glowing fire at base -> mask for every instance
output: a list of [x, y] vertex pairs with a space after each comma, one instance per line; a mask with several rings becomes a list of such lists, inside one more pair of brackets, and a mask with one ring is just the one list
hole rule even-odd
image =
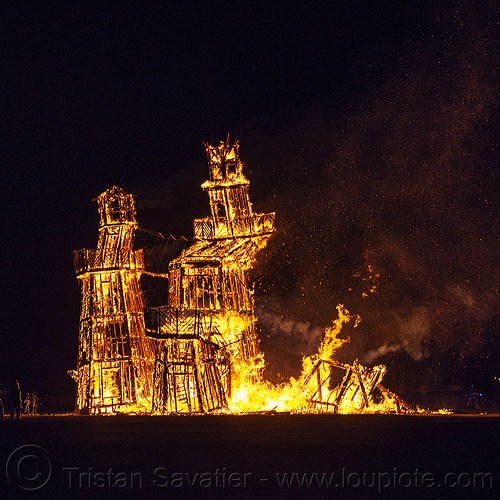
[[[201, 186], [209, 194], [211, 217], [194, 220], [194, 243], [168, 264], [168, 273], [154, 272], [141, 250], [132, 250], [133, 233], [137, 227], [133, 197], [115, 186], [97, 197], [101, 219], [97, 250], [81, 250], [75, 253], [75, 267], [82, 291], [78, 367], [70, 373], [77, 383], [77, 411], [90, 414], [137, 413], [238, 413], [275, 411], [310, 413], [416, 412], [380, 384], [385, 371], [385, 366], [363, 367], [356, 362], [352, 365], [338, 363], [332, 356], [346, 340], [338, 339], [343, 323], [357, 321], [342, 305], [337, 306], [338, 318], [326, 332], [317, 354], [303, 358], [301, 376], [277, 387], [263, 380], [264, 356], [260, 351], [255, 326], [253, 294], [247, 275], [259, 250], [263, 248], [274, 231], [274, 213], [258, 214], [253, 212], [248, 193], [249, 182], [243, 175], [237, 142], [231, 146], [227, 140], [216, 146], [207, 145], [210, 179]], [[139, 277], [145, 275], [168, 281], [167, 305], [146, 308]]]
[[263, 355], [239, 364], [235, 370], [234, 388], [229, 403], [229, 411], [236, 413], [262, 411], [272, 411], [302, 413], [362, 413], [393, 412], [402, 413], [418, 411], [411, 408], [400, 399], [382, 386], [380, 382], [385, 372], [385, 367], [381, 365], [370, 368], [363, 367], [356, 362], [352, 365], [341, 364], [334, 360], [333, 355], [342, 344], [350, 340], [338, 339], [343, 324], [355, 319], [357, 325], [359, 317], [353, 318], [341, 304], [337, 308], [339, 316], [331, 328], [326, 329], [324, 337], [317, 354], [303, 358], [301, 375], [297, 379], [291, 378], [288, 383], [276, 386], [266, 381], [250, 382], [254, 373], [262, 370], [264, 365]]

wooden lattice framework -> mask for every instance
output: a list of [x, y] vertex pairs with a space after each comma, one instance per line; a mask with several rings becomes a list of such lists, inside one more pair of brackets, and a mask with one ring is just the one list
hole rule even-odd
[[[133, 196], [114, 186], [97, 197], [100, 220], [97, 249], [83, 249], [74, 252], [75, 271], [81, 286], [81, 305], [77, 369], [69, 372], [77, 383], [77, 411], [81, 413], [201, 413], [230, 410], [240, 388], [269, 388], [261, 380], [262, 359], [255, 327], [253, 292], [247, 274], [259, 250], [263, 248], [274, 231], [274, 213], [258, 214], [253, 212], [248, 193], [249, 182], [244, 176], [237, 143], [230, 145], [229, 140], [216, 146], [206, 145], [210, 178], [201, 186], [209, 195], [210, 216], [193, 221], [194, 243], [168, 264], [168, 273], [163, 269], [169, 259], [163, 259], [161, 272], [149, 262], [145, 268], [143, 250], [133, 250], [134, 233], [137, 228]], [[337, 339], [338, 330], [332, 328], [325, 331], [325, 337], [317, 355], [303, 359], [305, 369], [298, 382], [298, 390], [290, 407], [299, 412], [326, 413], [395, 412], [412, 414], [415, 410], [380, 384], [385, 371], [385, 366], [363, 367], [356, 362], [352, 365], [338, 363], [332, 357], [333, 352], [346, 341]], [[165, 305], [146, 308], [140, 281], [141, 274], [169, 282]], [[339, 307], [338, 327], [350, 316]]]
[[352, 365], [339, 363], [330, 359], [328, 360], [319, 358], [315, 362], [313, 367], [304, 381], [304, 390], [310, 394], [300, 411], [318, 413], [336, 413], [351, 412], [360, 413], [372, 404], [372, 394], [385, 374], [385, 367], [381, 365], [370, 368], [363, 367], [356, 362]]
[[161, 413], [184, 412], [202, 412], [225, 409], [231, 393], [231, 382], [239, 361], [253, 359], [260, 352], [256, 334], [253, 297], [247, 274], [259, 249], [263, 247], [274, 230], [274, 213], [258, 214], [253, 212], [248, 193], [249, 181], [243, 176], [243, 164], [239, 158], [238, 142], [232, 145], [227, 141], [216, 146], [206, 145], [210, 178], [201, 186], [209, 195], [211, 213], [209, 217], [194, 220], [194, 244], [170, 263], [168, 305], [149, 309], [146, 316], [147, 334], [161, 341], [156, 360], [154, 384], [153, 411]]
[[114, 186], [96, 198], [100, 217], [99, 235], [97, 249], [84, 249], [74, 252], [75, 271], [81, 286], [81, 305], [77, 370], [70, 372], [77, 383], [77, 412], [94, 414], [139, 411], [150, 411], [153, 367], [155, 355], [155, 342], [146, 337], [144, 323], [144, 302], [139, 278], [144, 266], [142, 250], [132, 250], [134, 232], [137, 226], [133, 196]]

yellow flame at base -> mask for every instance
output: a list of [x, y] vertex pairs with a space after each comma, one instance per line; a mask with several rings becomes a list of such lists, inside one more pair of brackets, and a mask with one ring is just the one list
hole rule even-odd
[[[303, 357], [301, 374], [297, 379], [291, 378], [287, 383], [275, 385], [260, 378], [265, 365], [263, 353], [250, 360], [234, 360], [232, 367], [231, 395], [228, 405], [229, 411], [233, 413], [262, 412], [270, 411], [300, 413], [334, 412], [339, 413], [373, 413], [402, 412], [402, 402], [398, 397], [386, 390], [382, 391], [383, 401], [375, 403], [363, 387], [370, 384], [370, 377], [379, 380], [385, 372], [385, 367], [380, 365], [371, 369], [366, 369], [356, 363], [352, 366], [338, 364], [333, 358], [334, 353], [350, 338], [342, 339], [338, 338], [344, 324], [354, 319], [356, 327], [360, 320], [359, 316], [352, 316], [340, 303], [337, 307], [338, 317], [331, 327], [325, 330], [325, 336], [316, 355]], [[326, 381], [329, 376], [332, 365], [343, 368], [352, 374], [354, 382], [344, 388], [340, 387], [330, 388]], [[319, 399], [311, 399], [319, 394]], [[334, 405], [331, 401], [338, 401]]]

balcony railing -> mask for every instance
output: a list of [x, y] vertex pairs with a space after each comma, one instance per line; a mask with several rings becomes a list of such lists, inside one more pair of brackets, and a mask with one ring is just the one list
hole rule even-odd
[[212, 319], [213, 315], [205, 311], [186, 309], [181, 309], [169, 306], [149, 307], [145, 312], [145, 320], [146, 332], [148, 336], [160, 339], [165, 338], [183, 338], [187, 339], [194, 338], [208, 338], [212, 332]]
[[214, 224], [211, 218], [205, 218], [203, 219], [194, 219], [193, 224], [194, 235], [195, 239], [214, 239]]
[[74, 252], [74, 263], [75, 271], [77, 275], [90, 271], [94, 269], [95, 265], [96, 249], [81, 249]]
[[275, 213], [259, 214], [254, 214], [254, 232], [257, 234], [261, 234], [273, 232], [275, 229], [274, 225], [275, 217]]
[[255, 214], [251, 217], [222, 221], [215, 223], [211, 218], [195, 219], [193, 222], [194, 238], [202, 240], [207, 239], [220, 239], [247, 236], [257, 236], [263, 234], [274, 232], [274, 225], [275, 213], [269, 213], [267, 214]]
[[[128, 255], [104, 255], [106, 261], [102, 262], [103, 254], [95, 249], [81, 249], [74, 252], [74, 265], [76, 274], [79, 275], [87, 272], [103, 270], [129, 269], [144, 270], [144, 254], [142, 249], [129, 252]], [[117, 257], [121, 257], [119, 260]]]

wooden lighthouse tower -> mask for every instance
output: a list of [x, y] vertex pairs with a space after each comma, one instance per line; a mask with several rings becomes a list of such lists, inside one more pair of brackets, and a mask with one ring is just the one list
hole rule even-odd
[[81, 285], [81, 305], [77, 370], [70, 372], [77, 383], [77, 410], [82, 413], [98, 414], [105, 413], [150, 411], [151, 405], [153, 367], [155, 352], [154, 341], [145, 336], [144, 321], [144, 304], [139, 278], [144, 267], [142, 251], [132, 249], [134, 232], [137, 227], [133, 196], [114, 186], [96, 198], [100, 217], [99, 235], [97, 249], [82, 249], [74, 253], [75, 270]]
[[160, 413], [183, 412], [203, 412], [227, 408], [233, 382], [242, 375], [238, 371], [242, 363], [253, 359], [260, 353], [255, 328], [253, 293], [247, 275], [259, 250], [265, 246], [274, 229], [274, 213], [258, 214], [253, 212], [248, 193], [249, 182], [243, 174], [243, 164], [239, 158], [238, 143], [231, 145], [228, 140], [215, 146], [206, 145], [209, 168], [209, 179], [201, 186], [209, 195], [210, 217], [194, 220], [194, 244], [170, 263], [168, 305], [149, 309], [146, 317], [147, 333], [161, 341], [156, 361], [154, 385], [153, 410]]

